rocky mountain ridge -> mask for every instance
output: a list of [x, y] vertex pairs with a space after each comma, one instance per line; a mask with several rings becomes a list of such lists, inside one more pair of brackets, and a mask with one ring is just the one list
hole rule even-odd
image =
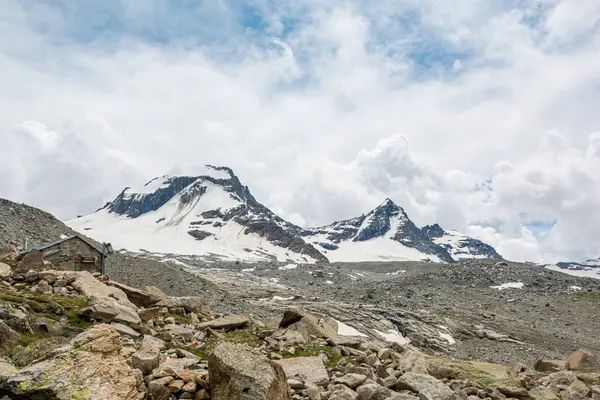
[[118, 247], [136, 251], [143, 249], [151, 252], [181, 254], [194, 254], [223, 259], [256, 260], [272, 260], [296, 262], [359, 261], [384, 260], [427, 260], [437, 262], [452, 262], [473, 258], [501, 258], [493, 248], [477, 240], [452, 231], [444, 231], [440, 226], [419, 228], [412, 222], [404, 210], [389, 199], [365, 215], [318, 228], [301, 228], [283, 219], [256, 200], [230, 168], [206, 165], [205, 172], [197, 176], [157, 177], [139, 188], [127, 188], [95, 213], [66, 222], [69, 226], [98, 240], [110, 241]]

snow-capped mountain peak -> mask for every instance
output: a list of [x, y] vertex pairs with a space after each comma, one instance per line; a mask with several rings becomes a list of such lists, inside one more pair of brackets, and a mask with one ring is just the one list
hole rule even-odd
[[142, 249], [153, 252], [204, 255], [228, 259], [272, 259], [303, 262], [326, 261], [325, 257], [311, 245], [306, 243], [297, 234], [300, 228], [282, 219], [257, 201], [230, 168], [207, 165], [200, 176], [160, 176], [139, 187], [128, 187], [96, 213], [66, 222], [76, 230], [84, 230], [87, 235], [99, 240], [111, 240], [116, 246], [132, 250]]
[[111, 241], [116, 247], [134, 251], [145, 250], [150, 252], [205, 256], [211, 258], [235, 260], [273, 260], [298, 262], [337, 261], [417, 260], [451, 262], [469, 258], [487, 257], [496, 258], [501, 257], [488, 245], [453, 231], [445, 231], [437, 224], [420, 229], [411, 220], [404, 209], [388, 198], [366, 214], [322, 227], [303, 229], [281, 218], [255, 199], [230, 168], [207, 165], [198, 176], [159, 176], [139, 186], [127, 187], [113, 200], [94, 213], [66, 222], [69, 226], [99, 241]]

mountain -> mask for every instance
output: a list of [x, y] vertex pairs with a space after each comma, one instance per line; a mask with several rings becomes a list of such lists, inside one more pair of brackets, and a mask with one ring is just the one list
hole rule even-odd
[[330, 261], [353, 261], [418, 260], [440, 262], [452, 262], [475, 258], [501, 258], [492, 247], [472, 238], [450, 231], [444, 231], [438, 224], [420, 229], [410, 219], [404, 210], [388, 198], [376, 208], [365, 215], [347, 220], [339, 221], [327, 226], [302, 230], [301, 235], [326, 255]]
[[600, 257], [595, 259], [590, 259], [586, 261], [580, 262], [559, 262], [555, 264], [547, 264], [541, 266], [551, 270], [559, 271], [570, 275], [582, 277], [587, 277], [591, 278], [600, 279]]
[[98, 240], [111, 242], [115, 247], [129, 250], [188, 255], [199, 255], [222, 260], [275, 260], [283, 262], [372, 261], [420, 260], [449, 263], [471, 258], [501, 258], [492, 247], [453, 231], [444, 231], [438, 224], [421, 229], [412, 222], [404, 210], [389, 199], [365, 215], [317, 228], [302, 228], [284, 220], [256, 200], [230, 168], [207, 166], [200, 176], [164, 176], [156, 178], [137, 188], [128, 187], [113, 200], [92, 214], [67, 221], [67, 225]]
[[36, 247], [48, 242], [52, 242], [61, 238], [61, 236], [72, 236], [76, 232], [70, 228], [51, 214], [34, 207], [25, 204], [17, 203], [4, 199], [0, 199], [0, 247], [4, 245], [10, 245], [20, 249]]
[[422, 228], [423, 233], [428, 237], [436, 244], [446, 249], [454, 261], [460, 261], [477, 258], [501, 259], [502, 258], [493, 247], [481, 241], [464, 235], [454, 230], [447, 231], [437, 224], [433, 224]]
[[328, 261], [324, 255], [297, 235], [300, 228], [282, 219], [257, 201], [246, 186], [242, 185], [231, 169], [224, 167], [207, 166], [200, 176], [163, 176], [152, 180], [139, 188], [126, 188], [113, 200], [91, 215], [81, 217], [65, 222], [77, 231], [82, 231], [98, 240], [111, 241], [116, 248], [164, 253], [208, 256], [220, 259], [239, 260], [271, 260], [301, 262]]

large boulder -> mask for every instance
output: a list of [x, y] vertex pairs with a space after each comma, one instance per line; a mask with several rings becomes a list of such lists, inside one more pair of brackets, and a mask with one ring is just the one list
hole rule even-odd
[[273, 362], [264, 356], [254, 351], [249, 346], [233, 343], [223, 342], [215, 347], [209, 356], [208, 362], [212, 400], [240, 400], [251, 399], [274, 400], [290, 400], [290, 395], [285, 373], [281, 366]]
[[41, 252], [34, 250], [24, 255], [22, 259], [19, 262], [15, 272], [25, 273], [31, 270], [39, 271], [44, 268], [44, 262], [43, 257]]
[[338, 338], [337, 331], [338, 330], [337, 323], [331, 318], [321, 318], [313, 315], [297, 307], [292, 306], [286, 309], [280, 322], [279, 327], [296, 331], [301, 333], [308, 343], [311, 339], [311, 335], [319, 338], [335, 340]]
[[18, 253], [15, 247], [11, 245], [0, 245], [0, 261], [10, 261], [14, 260], [18, 257]]
[[11, 267], [9, 265], [2, 262], [0, 262], [0, 280], [4, 280], [8, 279], [11, 275], [12, 271]]
[[594, 355], [589, 352], [580, 349], [572, 353], [568, 356], [566, 364], [568, 370], [576, 370], [595, 369], [599, 366], [598, 360]]
[[398, 380], [396, 384], [396, 390], [410, 390], [419, 394], [427, 399], [448, 400], [453, 396], [453, 390], [437, 379], [429, 375], [408, 372], [402, 375]]
[[32, 343], [25, 347], [19, 346], [12, 357], [14, 364], [18, 367], [25, 367], [37, 360], [42, 358], [51, 352], [67, 344], [69, 340], [66, 338], [59, 336], [51, 336], [53, 337], [43, 338]]
[[138, 390], [136, 378], [134, 371], [127, 363], [126, 359], [120, 355], [122, 344], [121, 337], [117, 331], [106, 325], [96, 325], [76, 337], [65, 346], [55, 350], [39, 361], [17, 372], [13, 371], [4, 381], [0, 383], [1, 391], [7, 392], [10, 398], [19, 399], [31, 398], [105, 400], [140, 400], [144, 398], [144, 393]]
[[233, 315], [229, 315], [224, 317], [217, 319], [200, 323], [197, 328], [201, 330], [212, 329], [227, 329], [225, 330], [243, 328], [249, 324], [249, 319], [245, 316]]
[[321, 358], [316, 356], [314, 357], [297, 357], [274, 361], [282, 367], [288, 378], [293, 378], [297, 377], [304, 381], [313, 383], [320, 386], [326, 386], [329, 382], [329, 376]]
[[150, 307], [164, 298], [154, 293], [139, 289], [128, 286], [114, 281], [109, 281], [108, 285], [119, 289], [123, 291], [127, 296], [129, 300], [138, 307]]
[[0, 356], [11, 356], [13, 353], [20, 339], [20, 334], [15, 331], [3, 321], [0, 319]]

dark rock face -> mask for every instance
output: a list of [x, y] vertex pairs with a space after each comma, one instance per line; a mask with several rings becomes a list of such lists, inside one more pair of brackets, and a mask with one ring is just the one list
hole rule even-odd
[[[453, 253], [455, 261], [460, 261], [466, 259], [472, 258], [472, 256], [484, 256], [491, 259], [501, 259], [502, 257], [493, 247], [479, 240], [465, 236], [454, 245], [446, 243], [438, 245]], [[441, 238], [447, 234], [439, 224], [424, 226], [421, 230], [423, 234], [432, 239]]]
[[[137, 217], [148, 212], [157, 210], [169, 201], [175, 195], [195, 181], [198, 178], [182, 176], [184, 177], [177, 177], [169, 178], [165, 181], [167, 187], [158, 189], [152, 193], [144, 195], [137, 195], [129, 196], [127, 192], [129, 188], [127, 188], [113, 201], [107, 204], [104, 208], [108, 208], [109, 211], [120, 215], [125, 215], [131, 218]], [[147, 185], [153, 181], [151, 181], [146, 184]]]
[[196, 230], [191, 230], [187, 232], [188, 234], [198, 240], [203, 240], [213, 235], [212, 233], [201, 230]]

